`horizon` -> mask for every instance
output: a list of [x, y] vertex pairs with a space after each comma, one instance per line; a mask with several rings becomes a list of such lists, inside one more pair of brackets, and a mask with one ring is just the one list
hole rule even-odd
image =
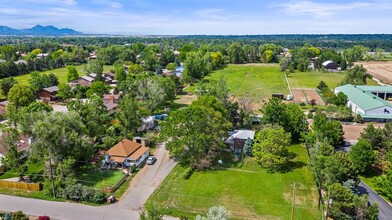
[[310, 34], [322, 35], [339, 34], [392, 34], [390, 28], [392, 15], [388, 14], [392, 6], [392, 0], [383, 1], [377, 0], [354, 1], [350, 0], [344, 2], [323, 0], [315, 1], [311, 0], [289, 1], [280, 0], [272, 2], [249, 0], [239, 2], [231, 0], [226, 1], [222, 0], [209, 1], [205, 0], [196, 1], [192, 0], [187, 2], [176, 0], [170, 0], [162, 3], [156, 0], [133, 0], [129, 1], [121, 0], [89, 0], [85, 1], [75, 0], [43, 0], [39, 2], [28, 0], [13, 1], [9, 0], [4, 0], [0, 5], [0, 25], [7, 26], [17, 29], [24, 29], [32, 27], [38, 24], [45, 26], [50, 25], [60, 28], [68, 28], [88, 34], [97, 35], [166, 35], [170, 36], [191, 35], [279, 35]]

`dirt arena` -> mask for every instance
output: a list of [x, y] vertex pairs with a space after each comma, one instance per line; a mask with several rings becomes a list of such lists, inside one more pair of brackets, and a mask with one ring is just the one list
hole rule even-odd
[[[345, 141], [352, 143], [356, 143], [360, 135], [367, 126], [369, 124], [359, 124], [352, 123], [348, 124], [343, 124], [344, 135]], [[383, 128], [384, 126], [384, 124], [374, 124], [374, 127], [379, 128]]]
[[293, 101], [296, 103], [306, 103], [310, 104], [310, 102], [312, 99], [316, 100], [316, 104], [319, 105], [325, 105], [325, 103], [315, 89], [308, 89], [294, 88], [296, 89], [292, 89]]
[[355, 64], [361, 64], [367, 69], [370, 74], [379, 80], [383, 83], [392, 85], [392, 62], [360, 62]]

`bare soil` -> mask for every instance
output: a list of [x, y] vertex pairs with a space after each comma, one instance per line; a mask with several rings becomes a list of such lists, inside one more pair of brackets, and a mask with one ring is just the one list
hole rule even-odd
[[[368, 124], [353, 124], [347, 125], [343, 124], [344, 136], [345, 140], [352, 143], [356, 143], [361, 134]], [[374, 124], [374, 127], [379, 128], [383, 128], [384, 126], [384, 124], [380, 124]]]
[[363, 65], [368, 71], [372, 76], [378, 79], [383, 83], [392, 85], [392, 62], [360, 62], [355, 64]]
[[295, 103], [306, 103], [310, 104], [310, 101], [314, 99], [315, 100], [317, 105], [325, 105], [325, 103], [315, 89], [307, 89], [295, 88], [297, 89], [292, 89], [293, 98]]

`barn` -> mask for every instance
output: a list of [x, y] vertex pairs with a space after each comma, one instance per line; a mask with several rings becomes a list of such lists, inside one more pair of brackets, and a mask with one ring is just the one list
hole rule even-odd
[[361, 115], [365, 121], [370, 121], [387, 122], [392, 121], [392, 103], [388, 100], [392, 99], [392, 86], [361, 86], [348, 84], [343, 86], [338, 87], [334, 90], [336, 95], [340, 92], [344, 93], [348, 98], [347, 106], [351, 109], [353, 113]]
[[339, 66], [340, 65], [335, 62], [331, 60], [327, 60], [329, 61], [324, 61], [326, 62], [322, 63], [322, 67], [328, 70], [338, 70]]

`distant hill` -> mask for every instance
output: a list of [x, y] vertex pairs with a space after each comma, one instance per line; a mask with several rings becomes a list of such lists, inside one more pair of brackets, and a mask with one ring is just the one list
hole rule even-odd
[[14, 29], [7, 26], [0, 26], [0, 35], [26, 35], [47, 36], [55, 36], [74, 35], [82, 35], [83, 33], [67, 28], [62, 28], [60, 29], [56, 27], [50, 25], [48, 26], [37, 25], [33, 27], [26, 29]]

